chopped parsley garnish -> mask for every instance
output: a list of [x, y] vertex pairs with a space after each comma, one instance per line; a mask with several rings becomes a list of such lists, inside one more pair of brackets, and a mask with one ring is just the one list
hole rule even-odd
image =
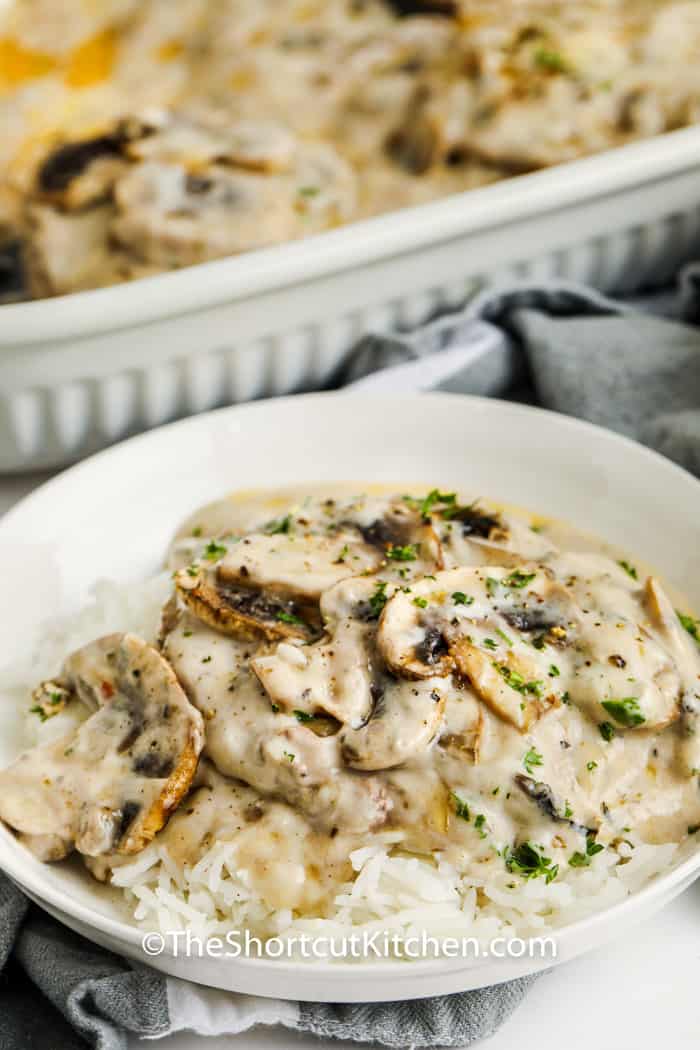
[[288, 514], [283, 518], [271, 521], [266, 527], [264, 531], [269, 535], [284, 534], [289, 534], [292, 524], [292, 520], [291, 515]]
[[573, 815], [573, 811], [568, 800], [565, 801], [565, 807], [563, 815], [565, 819], [570, 819]]
[[335, 563], [338, 564], [344, 564], [348, 554], [349, 554], [349, 547], [346, 543], [342, 549]]
[[541, 687], [542, 683], [538, 681], [526, 681], [520, 673], [503, 664], [494, 663], [494, 665], [505, 681], [511, 688], [523, 695], [532, 695], [538, 698], [541, 697]]
[[597, 768], [597, 762], [593, 760], [592, 760], [587, 763], [586, 768], [589, 772], [591, 772]]
[[503, 586], [516, 589], [522, 589], [530, 583], [536, 577], [536, 573], [525, 573], [519, 570], [514, 570], [512, 573], [501, 581]]
[[463, 593], [465, 592], [457, 591], [452, 593], [451, 597], [455, 605], [463, 605], [468, 606], [474, 603], [474, 598]]
[[555, 73], [565, 73], [569, 71], [569, 66], [563, 55], [559, 52], [544, 47], [540, 47], [534, 52], [533, 59], [536, 66], [548, 72]]
[[434, 507], [451, 507], [455, 505], [457, 497], [455, 493], [442, 493], [438, 489], [434, 489], [429, 492], [427, 496], [421, 500], [408, 496], [403, 498], [412, 505], [417, 507], [422, 517], [427, 518], [430, 514]]
[[202, 535], [203, 530], [201, 526], [197, 526], [192, 529], [192, 536], [196, 538], [201, 537]]
[[413, 598], [413, 604], [420, 608], [426, 608], [428, 604], [428, 600], [422, 597], [418, 596]]
[[280, 707], [279, 705], [275, 703], [271, 703], [271, 708], [272, 712], [276, 714], [280, 711]]
[[199, 566], [195, 563], [194, 563], [187, 567], [187, 573], [190, 577], [194, 577], [198, 576], [200, 571]]
[[543, 877], [548, 884], [556, 878], [559, 869], [558, 865], [552, 865], [551, 859], [545, 856], [530, 842], [525, 842], [512, 849], [506, 848], [504, 855], [507, 871], [520, 875], [524, 879]]
[[299, 710], [294, 710], [293, 713], [298, 722], [303, 724], [308, 723], [314, 720], [314, 716], [310, 713]]
[[638, 574], [636, 568], [627, 561], [623, 559], [617, 563], [627, 574], [631, 578], [638, 581]]
[[495, 632], [502, 640], [507, 646], [512, 647], [513, 643], [512, 639], [504, 632], [500, 628], [496, 628]]
[[555, 665], [551, 664], [549, 668], [548, 676], [554, 678], [560, 676], [560, 672], [559, 668]]
[[284, 623], [305, 627], [306, 625], [302, 619], [295, 615], [283, 610], [279, 610], [276, 615], [277, 620]]
[[467, 803], [460, 799], [456, 793], [450, 791], [449, 798], [454, 807], [455, 812], [458, 817], [466, 821], [470, 821], [471, 817], [470, 811]]
[[606, 742], [610, 742], [615, 737], [616, 733], [614, 726], [610, 722], [605, 722], [599, 723], [598, 728], [602, 737]]
[[283, 753], [285, 758], [290, 762], [294, 762], [295, 758], [295, 754], [285, 751]]
[[391, 560], [402, 562], [415, 561], [417, 557], [417, 545], [409, 544], [411, 545], [399, 546], [390, 545], [386, 551], [386, 557]]
[[303, 197], [310, 198], [317, 196], [320, 192], [320, 188], [315, 186], [303, 186], [298, 189], [299, 195]]
[[204, 557], [210, 561], [216, 561], [225, 555], [228, 549], [225, 545], [218, 544], [213, 540], [206, 545], [204, 552]]
[[595, 839], [595, 835], [592, 833], [587, 835], [586, 842], [586, 849], [585, 853], [576, 850], [569, 859], [569, 865], [576, 868], [589, 866], [592, 857], [604, 849], [603, 845], [596, 843]]
[[483, 642], [483, 646], [491, 651], [495, 651], [497, 648], [497, 644], [494, 640], [490, 638], [486, 638]]
[[634, 697], [629, 697], [618, 699], [611, 699], [606, 701], [602, 701], [602, 706], [615, 720], [619, 724], [627, 728], [632, 728], [643, 724], [646, 719], [640, 708], [638, 699]]
[[494, 595], [499, 585], [499, 581], [495, 578], [491, 577], [487, 577], [485, 584], [487, 592], [490, 596]]
[[42, 723], [46, 721], [49, 718], [53, 716], [53, 712], [50, 714], [45, 711], [44, 708], [39, 705], [35, 705], [29, 708], [30, 713], [33, 713], [38, 715]]
[[532, 774], [534, 768], [543, 765], [543, 757], [535, 748], [531, 746], [523, 757], [522, 762], [524, 767], [529, 774]]
[[374, 593], [369, 597], [369, 604], [372, 616], [375, 619], [379, 617], [388, 599], [386, 594], [387, 581], [378, 581], [376, 585]]
[[207, 663], [211, 662], [213, 656], [209, 655], [201, 659], [202, 664], [203, 663]]
[[474, 824], [474, 828], [478, 831], [479, 835], [482, 839], [487, 837], [486, 833], [484, 830], [486, 823], [486, 818], [484, 814], [479, 814], [475, 816]]
[[687, 631], [696, 642], [700, 645], [700, 621], [691, 616], [684, 614], [677, 610], [677, 615], [682, 627]]

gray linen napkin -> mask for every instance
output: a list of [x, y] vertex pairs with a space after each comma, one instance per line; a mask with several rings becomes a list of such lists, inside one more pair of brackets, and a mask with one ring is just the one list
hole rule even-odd
[[[348, 356], [334, 383], [359, 394], [437, 389], [530, 401], [607, 426], [647, 443], [700, 475], [700, 330], [692, 326], [700, 320], [700, 264], [682, 273], [677, 295], [666, 294], [634, 304], [620, 304], [586, 288], [562, 283], [493, 289], [481, 295], [462, 312], [437, 319], [416, 332], [364, 339]], [[412, 1002], [366, 1005], [294, 1004], [198, 988], [128, 963], [76, 936], [33, 907], [0, 873], [0, 1049], [71, 1050], [89, 1044], [101, 1050], [125, 1050], [128, 1032], [154, 1037], [185, 1028], [205, 1034], [239, 1033], [256, 1024], [280, 1024], [313, 1034], [396, 1047], [467, 1046], [493, 1033], [521, 1001], [534, 977], [461, 994]]]

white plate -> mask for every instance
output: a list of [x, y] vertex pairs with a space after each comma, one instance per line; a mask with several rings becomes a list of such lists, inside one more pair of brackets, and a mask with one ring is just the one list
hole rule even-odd
[[[318, 395], [227, 409], [155, 431], [96, 456], [37, 490], [0, 521], [0, 631], [4, 655], [14, 657], [32, 641], [40, 617], [71, 611], [85, 599], [90, 584], [100, 576], [128, 582], [155, 570], [176, 523], [196, 506], [231, 489], [338, 480], [452, 486], [570, 520], [650, 564], [700, 608], [700, 564], [696, 539], [700, 508], [700, 482], [652, 452], [607, 431], [541, 410], [489, 400], [437, 394], [388, 399], [338, 395]], [[426, 962], [303, 966], [287, 962], [160, 956], [150, 964], [180, 977], [228, 989], [303, 1000], [372, 1001], [434, 995], [501, 981], [543, 966], [538, 959], [445, 960]], [[5, 830], [0, 828], [0, 865], [47, 909], [87, 937], [142, 962], [141, 933], [127, 923], [104, 891], [75, 868], [41, 865]], [[562, 929], [557, 935], [557, 963], [597, 946], [664, 904], [688, 885], [700, 870], [700, 851], [618, 906]], [[18, 744], [0, 730], [0, 765], [12, 759]], [[9, 726], [12, 711], [0, 714]]]

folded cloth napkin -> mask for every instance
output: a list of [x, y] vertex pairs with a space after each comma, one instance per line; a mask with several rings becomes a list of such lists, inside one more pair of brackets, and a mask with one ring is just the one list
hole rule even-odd
[[[645, 442], [700, 475], [700, 328], [700, 268], [697, 264], [681, 274], [678, 293], [623, 305], [585, 288], [563, 283], [514, 286], [486, 291], [461, 312], [440, 318], [413, 333], [367, 337], [349, 354], [337, 376], [335, 386], [350, 386], [355, 395], [435, 389], [527, 400], [613, 428]], [[0, 873], [0, 1047], [4, 1050], [75, 1050], [88, 1044], [103, 1050], [125, 1050], [128, 1032], [153, 1038], [186, 1028], [205, 1035], [236, 1034], [260, 1024], [278, 1024], [317, 1035], [395, 1047], [467, 1046], [493, 1033], [524, 997], [534, 977], [461, 994], [404, 1003], [353, 1005], [291, 1003], [200, 988], [127, 962], [83, 940], [32, 906], [15, 886]]]

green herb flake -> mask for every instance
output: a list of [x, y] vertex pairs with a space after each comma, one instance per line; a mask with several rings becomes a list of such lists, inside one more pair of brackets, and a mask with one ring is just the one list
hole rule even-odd
[[604, 849], [603, 845], [596, 842], [594, 833], [589, 833], [586, 838], [586, 848], [585, 853], [578, 851], [574, 852], [569, 859], [569, 866], [576, 868], [589, 866], [592, 857], [600, 852]]
[[372, 618], [377, 619], [380, 615], [389, 597], [386, 595], [387, 581], [378, 581], [376, 585], [374, 593], [369, 597], [369, 604]]
[[502, 640], [508, 647], [512, 647], [513, 643], [512, 639], [504, 632], [500, 628], [496, 628], [495, 632]]
[[391, 560], [402, 562], [415, 561], [417, 557], [417, 546], [413, 544], [402, 546], [390, 545], [386, 551], [386, 557]]
[[285, 751], [283, 751], [284, 757], [290, 762], [294, 762], [295, 758], [295, 754]]
[[591, 772], [597, 768], [598, 766], [597, 762], [593, 760], [592, 760], [587, 763], [586, 768], [589, 772]]
[[277, 620], [284, 623], [305, 627], [306, 625], [302, 619], [295, 615], [283, 610], [279, 610], [276, 615]]
[[525, 573], [520, 570], [514, 570], [512, 573], [501, 581], [503, 586], [514, 589], [522, 589], [534, 580], [537, 574], [535, 572], [531, 573]]
[[551, 664], [549, 668], [549, 677], [555, 678], [560, 676], [560, 670], [555, 664]]
[[700, 621], [691, 616], [684, 614], [677, 610], [677, 616], [682, 627], [689, 633], [696, 643], [700, 644]]
[[470, 821], [471, 816], [468, 804], [461, 799], [459, 797], [456, 793], [450, 791], [449, 798], [454, 808], [455, 814], [460, 818], [466, 821]]
[[633, 728], [644, 724], [646, 719], [640, 708], [638, 699], [634, 697], [629, 697], [618, 699], [610, 699], [606, 701], [602, 701], [602, 706], [614, 719], [618, 724], [626, 728]]
[[534, 52], [533, 59], [535, 65], [546, 72], [553, 73], [567, 73], [569, 70], [569, 66], [565, 58], [560, 52], [544, 47], [540, 47]]
[[520, 673], [511, 669], [507, 665], [503, 664], [494, 663], [494, 665], [505, 681], [511, 688], [523, 695], [532, 695], [540, 699], [542, 693], [542, 683], [538, 681], [526, 681]]
[[197, 526], [192, 529], [191, 535], [196, 538], [202, 537], [203, 530], [201, 526]]
[[212, 540], [206, 546], [204, 550], [204, 557], [210, 561], [216, 561], [223, 557], [227, 552], [227, 547], [223, 545], [219, 544]]
[[457, 591], [452, 593], [451, 597], [455, 605], [461, 605], [468, 606], [474, 603], [474, 598], [463, 593], [465, 592]]
[[422, 597], [418, 596], [413, 598], [413, 604], [418, 607], [423, 609], [427, 607], [428, 603], [427, 599]]
[[310, 713], [299, 710], [294, 710], [293, 713], [298, 722], [305, 724], [314, 721], [314, 716]]
[[316, 196], [320, 193], [320, 188], [316, 186], [302, 186], [298, 188], [298, 194], [303, 197], [308, 198], [312, 198]]
[[550, 883], [556, 878], [559, 869], [558, 865], [552, 865], [551, 859], [545, 856], [530, 842], [525, 842], [512, 849], [506, 848], [504, 855], [506, 868], [510, 872], [519, 875], [525, 879], [544, 877], [546, 883]]
[[625, 571], [628, 576], [634, 580], [638, 580], [638, 574], [636, 568], [630, 563], [623, 559], [616, 563]]
[[486, 638], [483, 642], [483, 646], [491, 651], [495, 651], [498, 647], [496, 642], [490, 638]]
[[292, 526], [292, 518], [289, 514], [282, 518], [272, 521], [264, 528], [267, 535], [285, 534], [286, 535], [290, 533]]
[[484, 829], [486, 825], [486, 818], [484, 814], [479, 814], [475, 816], [474, 825], [475, 828], [479, 834], [480, 838], [485, 839], [487, 836], [486, 832]]
[[614, 726], [610, 722], [605, 722], [599, 723], [598, 728], [602, 737], [606, 742], [610, 742], [615, 737], [616, 733]]
[[187, 567], [187, 573], [190, 577], [194, 577], [198, 576], [200, 571], [198, 565], [194, 563]]
[[522, 758], [522, 763], [528, 774], [532, 773], [534, 768], [543, 765], [543, 757], [532, 745]]

